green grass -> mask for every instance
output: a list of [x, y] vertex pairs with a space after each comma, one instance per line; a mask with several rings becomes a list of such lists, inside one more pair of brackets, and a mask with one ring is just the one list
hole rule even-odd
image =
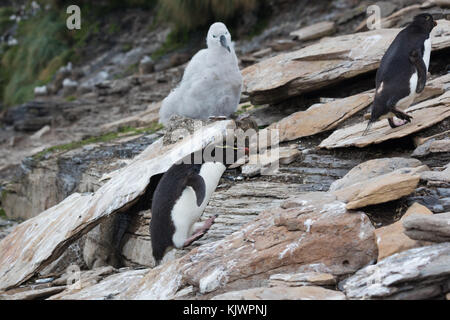
[[14, 22], [9, 19], [9, 18], [14, 12], [12, 8], [10, 7], [2, 7], [4, 8], [0, 8], [0, 34], [3, 34], [8, 28], [12, 26]]
[[7, 219], [6, 213], [3, 208], [0, 207], [0, 218]]
[[59, 145], [53, 146], [33, 155], [33, 160], [38, 161], [43, 159], [46, 155], [55, 153], [64, 152], [80, 148], [86, 145], [97, 143], [108, 142], [122, 137], [129, 136], [137, 135], [146, 133], [147, 134], [153, 133], [161, 129], [163, 126], [155, 122], [148, 127], [142, 128], [136, 128], [127, 126], [119, 128], [117, 132], [112, 132], [108, 133], [98, 136], [90, 137], [83, 140], [68, 143]]
[[208, 25], [214, 21], [226, 21], [236, 16], [243, 15], [252, 10], [258, 7], [261, 1], [257, 0], [160, 0], [159, 4], [162, 15], [177, 25], [177, 27], [191, 30]]
[[0, 85], [1, 92], [0, 97], [5, 105], [9, 106], [25, 102], [33, 98], [34, 94], [33, 91], [35, 86], [42, 85], [50, 81], [53, 75], [66, 61], [69, 55], [69, 51], [63, 30], [66, 30], [64, 20], [59, 19], [58, 15], [50, 12], [43, 15], [34, 17], [28, 20], [21, 21], [18, 28], [17, 37], [19, 44], [8, 49], [1, 58]]

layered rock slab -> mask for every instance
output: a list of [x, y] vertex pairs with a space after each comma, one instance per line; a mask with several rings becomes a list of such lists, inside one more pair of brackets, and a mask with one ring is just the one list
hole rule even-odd
[[[253, 104], [260, 104], [275, 103], [300, 94], [318, 89], [343, 80], [374, 70], [378, 67], [382, 57], [400, 29], [381, 29], [366, 32], [346, 35], [325, 39], [320, 42], [293, 52], [279, 55], [251, 66], [242, 71], [244, 79], [243, 92], [250, 97]], [[437, 50], [450, 46], [450, 21], [439, 20], [431, 35], [432, 39], [432, 49]]]
[[269, 129], [279, 129], [280, 142], [294, 140], [302, 137], [309, 136], [336, 128], [341, 123], [356, 113], [367, 107], [373, 100], [373, 92], [359, 94], [327, 103], [314, 106], [304, 111], [297, 112], [269, 126]]
[[368, 161], [359, 165], [351, 170], [347, 175], [333, 183], [330, 188], [334, 195], [341, 201], [346, 202], [346, 209], [355, 209], [399, 199], [404, 196], [411, 194], [416, 188], [420, 180], [420, 172], [428, 170], [428, 166], [421, 166], [420, 161], [414, 159], [394, 158], [383, 158]]
[[428, 241], [437, 242], [450, 242], [450, 212], [445, 213], [437, 214], [434, 215], [426, 216], [416, 214], [408, 216], [403, 222], [403, 226], [405, 229], [405, 234], [411, 239]]
[[393, 255], [382, 260], [375, 265], [368, 266], [358, 271], [354, 275], [340, 283], [340, 285], [349, 299], [423, 299], [436, 297], [444, 294], [449, 290], [450, 264], [450, 243], [446, 242], [441, 244], [412, 249]]
[[93, 194], [74, 194], [67, 198], [61, 203], [30, 219], [16, 227], [11, 233], [0, 242], [0, 290], [9, 288], [24, 282], [57, 258], [72, 241], [91, 229], [105, 218], [123, 208], [131, 203], [144, 193], [150, 182], [151, 177], [164, 172], [174, 163], [194, 151], [204, 147], [218, 138], [222, 138], [235, 127], [234, 121], [220, 121], [211, 124], [198, 131], [175, 144], [164, 146], [161, 139], [152, 144], [126, 167], [115, 173], [112, 178]]
[[265, 288], [265, 287], [229, 292], [213, 297], [212, 300], [345, 300], [346, 298], [342, 292], [331, 290], [316, 286], [289, 287], [277, 286], [278, 287]]

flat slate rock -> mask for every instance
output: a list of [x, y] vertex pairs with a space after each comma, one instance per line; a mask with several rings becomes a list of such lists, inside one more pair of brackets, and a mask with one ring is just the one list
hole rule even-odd
[[351, 170], [342, 178], [334, 182], [330, 187], [330, 191], [337, 196], [338, 200], [345, 202], [347, 209], [355, 209], [367, 206], [386, 202], [398, 199], [413, 192], [417, 186], [420, 180], [420, 173], [430, 169], [426, 166], [422, 165], [420, 161], [416, 159], [400, 158], [395, 157], [393, 158], [385, 158], [370, 160], [360, 164]]
[[448, 282], [450, 274], [450, 242], [412, 249], [391, 256], [382, 260], [375, 265], [368, 266], [360, 270], [350, 277], [339, 284], [349, 299], [424, 299], [436, 297], [445, 294], [448, 289]]
[[430, 215], [425, 216], [416, 214], [408, 216], [403, 222], [403, 226], [405, 229], [405, 234], [411, 239], [428, 241], [435, 242], [450, 242], [450, 212], [445, 213]]
[[326, 273], [312, 272], [307, 273], [285, 274], [275, 274], [270, 276], [269, 285], [272, 286], [282, 285], [285, 286], [303, 286], [307, 285], [326, 286], [334, 286], [336, 283], [336, 279], [334, 275]]
[[423, 157], [427, 156], [432, 153], [445, 153], [450, 152], [450, 139], [446, 138], [448, 139], [437, 140], [433, 138], [420, 145], [416, 148], [412, 154], [412, 156], [417, 157]]
[[212, 123], [177, 143], [164, 146], [162, 138], [151, 145], [138, 156], [126, 167], [111, 175], [111, 179], [107, 182], [93, 194], [73, 194], [59, 204], [28, 220], [19, 225], [6, 237], [0, 241], [0, 290], [11, 288], [24, 282], [60, 256], [71, 242], [90, 230], [107, 217], [132, 202], [145, 192], [152, 176], [165, 172], [174, 163], [195, 150], [199, 150], [212, 142], [218, 137], [223, 137], [235, 128], [234, 121], [229, 120]]
[[[374, 70], [378, 67], [382, 57], [400, 29], [381, 29], [366, 32], [346, 35], [325, 39], [320, 42], [296, 51], [276, 56], [246, 68], [242, 72], [244, 78], [243, 93], [250, 96], [252, 103], [258, 105], [277, 102], [331, 85], [340, 81]], [[432, 33], [432, 49], [436, 50], [445, 48], [450, 46], [450, 21], [444, 20], [439, 20]]]
[[393, 129], [389, 125], [387, 120], [381, 120], [375, 123], [367, 135], [362, 136], [367, 126], [367, 122], [362, 123], [358, 123], [352, 126], [336, 130], [326, 139], [322, 141], [319, 147], [329, 149], [355, 146], [361, 148], [373, 144], [378, 144], [391, 139], [395, 139], [404, 137], [432, 126], [450, 117], [450, 90], [439, 97], [422, 102], [411, 107], [406, 110], [413, 118], [412, 122], [403, 126]]
[[279, 134], [280, 142], [294, 140], [303, 137], [309, 136], [336, 128], [341, 123], [353, 115], [370, 105], [373, 102], [374, 90], [362, 93], [352, 96], [327, 103], [316, 105], [304, 111], [297, 112], [269, 126], [269, 129], [279, 129]]
[[346, 298], [342, 292], [331, 290], [316, 286], [289, 287], [279, 286], [267, 288], [263, 287], [229, 292], [213, 297], [212, 300], [345, 300]]

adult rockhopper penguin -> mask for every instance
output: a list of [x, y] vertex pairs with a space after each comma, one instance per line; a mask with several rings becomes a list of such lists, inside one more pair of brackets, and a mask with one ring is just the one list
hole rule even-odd
[[150, 231], [153, 255], [157, 263], [164, 257], [165, 253], [173, 247], [180, 248], [187, 246], [204, 235], [214, 222], [215, 216], [203, 222], [198, 222], [213, 193], [217, 186], [221, 177], [225, 170], [248, 152], [248, 148], [239, 148], [225, 144], [221, 145], [210, 145], [204, 149], [189, 155], [180, 163], [175, 164], [163, 175], [154, 192], [152, 202], [152, 216], [150, 226]]
[[[413, 22], [398, 34], [386, 52], [382, 59], [376, 75], [376, 91], [371, 113], [371, 117], [364, 135], [367, 133], [373, 123], [379, 119], [383, 119], [388, 118], [389, 124], [393, 128], [403, 125], [407, 122], [411, 122], [412, 117], [404, 112], [414, 101], [416, 94], [422, 92], [425, 86], [430, 61], [431, 45], [430, 33], [437, 24], [431, 15], [426, 13], [415, 16]], [[401, 120], [395, 119], [394, 116]]]

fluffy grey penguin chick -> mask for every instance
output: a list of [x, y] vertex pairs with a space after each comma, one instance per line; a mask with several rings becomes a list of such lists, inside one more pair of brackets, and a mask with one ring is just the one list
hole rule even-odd
[[203, 49], [194, 55], [186, 68], [182, 79], [179, 85], [163, 100], [160, 112], [160, 123], [166, 124], [172, 115], [175, 114], [191, 118], [205, 120], [212, 116], [224, 116], [229, 117], [232, 113], [236, 111], [239, 103], [242, 85], [242, 76], [238, 66], [238, 62], [231, 39], [231, 35], [223, 23], [217, 22], [210, 26], [207, 36], [207, 49]]
[[363, 135], [367, 133], [373, 123], [379, 119], [383, 119], [387, 118], [391, 127], [395, 128], [411, 121], [412, 117], [404, 112], [414, 101], [417, 94], [422, 92], [425, 86], [430, 61], [431, 45], [430, 33], [437, 24], [431, 15], [426, 13], [415, 16], [413, 22], [399, 33], [390, 46], [383, 57], [376, 75], [376, 91], [371, 113], [371, 117], [367, 127]]

